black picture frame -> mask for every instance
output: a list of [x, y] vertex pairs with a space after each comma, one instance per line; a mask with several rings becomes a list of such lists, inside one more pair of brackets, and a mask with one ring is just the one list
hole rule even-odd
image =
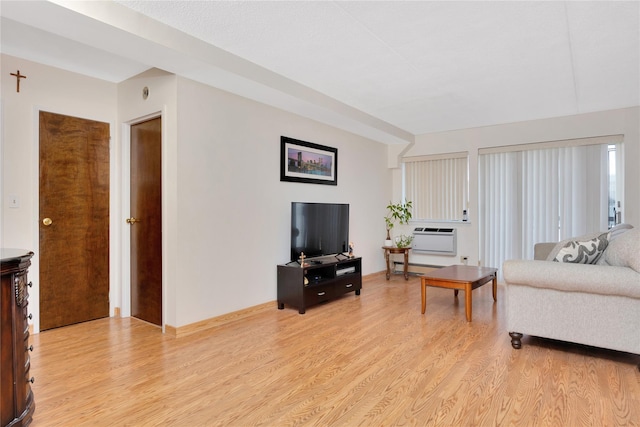
[[338, 150], [335, 148], [282, 136], [281, 137], [280, 181], [328, 185], [337, 185], [338, 157]]

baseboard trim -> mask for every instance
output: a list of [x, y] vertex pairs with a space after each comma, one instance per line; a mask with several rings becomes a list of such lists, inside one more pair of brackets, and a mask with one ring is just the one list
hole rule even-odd
[[[442, 268], [442, 266], [436, 265], [425, 264], [415, 263], [408, 263], [408, 273], [414, 275], [423, 275], [423, 274], [436, 269]], [[394, 265], [393, 269], [394, 273], [402, 273], [403, 269], [403, 262], [394, 261]]]
[[[181, 337], [223, 326], [230, 323], [235, 322], [265, 311], [277, 309], [277, 301], [269, 302], [250, 307], [197, 322], [179, 327], [165, 324], [165, 334], [178, 338]], [[363, 281], [368, 279], [372, 279], [386, 273], [383, 271], [362, 276]]]
[[381, 271], [362, 276], [362, 280], [364, 281], [369, 279], [373, 279], [380, 275], [384, 275], [387, 273], [383, 270]]
[[243, 309], [190, 324], [179, 327], [169, 325], [165, 325], [165, 332], [166, 334], [177, 338], [208, 330], [241, 320], [267, 310], [277, 310], [277, 303], [273, 301]]

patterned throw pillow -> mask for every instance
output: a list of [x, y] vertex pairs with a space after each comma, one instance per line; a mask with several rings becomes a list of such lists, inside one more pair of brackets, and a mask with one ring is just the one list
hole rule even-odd
[[587, 241], [570, 241], [559, 251], [553, 261], [558, 262], [563, 262], [587, 264], [595, 264], [606, 248], [608, 244], [608, 233], [604, 233], [599, 236]]

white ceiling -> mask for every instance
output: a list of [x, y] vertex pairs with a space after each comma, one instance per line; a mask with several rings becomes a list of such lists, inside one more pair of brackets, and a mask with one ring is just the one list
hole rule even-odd
[[640, 105], [640, 2], [480, 1], [170, 1], [18, 2], [1, 0], [2, 52], [118, 83], [153, 66], [337, 126], [385, 143], [409, 142], [419, 134], [561, 116]]

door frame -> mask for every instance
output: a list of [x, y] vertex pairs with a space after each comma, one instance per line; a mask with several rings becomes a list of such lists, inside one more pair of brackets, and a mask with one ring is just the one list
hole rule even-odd
[[166, 127], [164, 111], [158, 111], [129, 120], [123, 122], [121, 128], [122, 151], [121, 172], [121, 193], [122, 215], [117, 219], [121, 232], [121, 266], [121, 281], [122, 285], [120, 298], [121, 304], [121, 317], [131, 317], [131, 245], [130, 226], [125, 224], [125, 219], [131, 216], [130, 190], [131, 184], [130, 170], [131, 140], [131, 126], [156, 118], [161, 118], [161, 165], [162, 205], [161, 209], [162, 221], [162, 305], [161, 309], [162, 315], [161, 327], [162, 333], [166, 333], [167, 303], [166, 259], [167, 254], [166, 241], [166, 204], [164, 180], [166, 159], [165, 152], [165, 143]]
[[121, 227], [118, 221], [120, 209], [119, 204], [118, 167], [119, 163], [118, 156], [115, 122], [99, 117], [94, 117], [83, 113], [58, 109], [50, 109], [40, 106], [33, 106], [32, 171], [32, 184], [33, 204], [32, 217], [34, 221], [33, 227], [37, 231], [33, 232], [32, 249], [34, 255], [29, 271], [29, 279], [33, 285], [29, 290], [29, 312], [33, 317], [33, 333], [40, 333], [40, 276], [39, 229], [40, 225], [39, 184], [39, 120], [40, 112], [47, 112], [107, 123], [109, 124], [110, 139], [109, 156], [110, 167], [109, 174], [110, 195], [109, 206], [110, 211], [109, 220], [110, 224], [109, 233], [109, 316], [113, 318], [115, 309], [119, 304], [118, 270], [119, 266], [119, 237], [121, 233], [117, 227]]

